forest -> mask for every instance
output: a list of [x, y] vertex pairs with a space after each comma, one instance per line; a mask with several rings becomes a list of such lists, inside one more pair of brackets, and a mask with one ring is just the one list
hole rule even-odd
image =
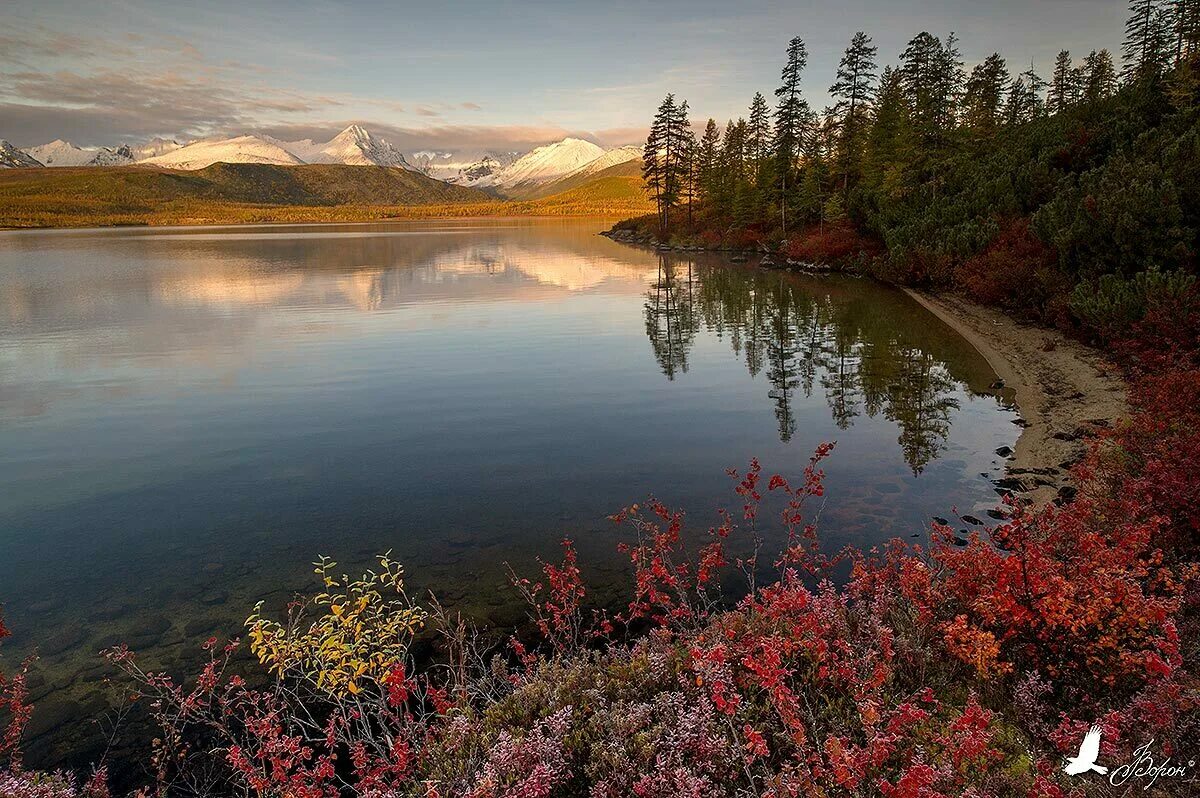
[[815, 112], [800, 91], [809, 52], [802, 38], [791, 40], [773, 106], [761, 92], [754, 95], [746, 116], [720, 125], [710, 118], [698, 137], [693, 130], [687, 102], [669, 94], [656, 111], [644, 151], [644, 173], [657, 213], [617, 226], [674, 245], [766, 250], [798, 263], [850, 268], [899, 284], [963, 290], [973, 298], [1043, 322], [1105, 338], [1142, 316], [1157, 297], [1182, 295], [1195, 284], [1195, 246], [1200, 225], [1200, 130], [1197, 126], [1199, 11], [1193, 2], [1132, 2], [1119, 72], [1111, 53], [1100, 48], [1080, 59], [1063, 49], [1046, 76], [993, 53], [966, 72], [956, 35], [916, 34], [893, 65], [883, 65], [869, 35], [859, 32], [847, 46], [829, 91], [835, 104]]

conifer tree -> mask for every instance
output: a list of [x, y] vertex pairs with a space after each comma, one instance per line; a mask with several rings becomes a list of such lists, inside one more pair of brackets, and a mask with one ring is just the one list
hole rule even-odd
[[1025, 122], [1032, 118], [1032, 110], [1029, 106], [1029, 91], [1022, 74], [1013, 79], [1009, 86], [1005, 108], [1005, 117], [1008, 125], [1017, 125]]
[[993, 53], [973, 69], [966, 85], [963, 113], [963, 124], [979, 138], [988, 138], [995, 134], [1004, 121], [1003, 110], [1005, 92], [1011, 80], [1005, 60], [997, 53]]
[[774, 92], [777, 99], [776, 114], [775, 151], [780, 181], [780, 213], [781, 223], [785, 236], [787, 229], [787, 211], [788, 189], [805, 132], [811, 122], [811, 111], [801, 92], [800, 82], [802, 73], [807, 63], [807, 52], [805, 44], [800, 37], [794, 37], [789, 43], [787, 50], [787, 60], [781, 72], [781, 86]]
[[674, 94], [668, 94], [661, 103], [654, 118], [643, 152], [643, 177], [649, 190], [654, 197], [659, 219], [660, 233], [666, 234], [670, 211], [679, 204], [687, 177], [691, 169], [689, 136], [693, 140], [688, 119], [688, 103], [676, 104]]
[[698, 192], [701, 199], [707, 202], [713, 200], [717, 193], [717, 186], [719, 178], [719, 171], [720, 131], [714, 119], [709, 118], [697, 148], [697, 169]]
[[1174, 62], [1178, 64], [1191, 60], [1200, 54], [1200, 0], [1172, 0], [1172, 23], [1174, 38]]
[[1025, 104], [1030, 118], [1037, 118], [1043, 116], [1046, 110], [1046, 105], [1042, 94], [1048, 84], [1036, 71], [1034, 63], [1031, 61], [1029, 69], [1021, 74], [1027, 93]]
[[847, 191], [851, 173], [857, 173], [860, 165], [871, 100], [877, 75], [875, 58], [877, 51], [870, 37], [860, 31], [854, 35], [839, 64], [836, 79], [829, 92], [837, 101], [833, 111], [839, 118], [840, 138], [838, 149], [839, 168], [842, 173], [843, 192]]
[[1111, 97], [1115, 93], [1117, 86], [1116, 70], [1111, 56], [1107, 49], [1102, 49], [1098, 51], [1092, 51], [1085, 60], [1083, 70], [1082, 99], [1086, 102], [1091, 103]]
[[749, 109], [748, 132], [748, 155], [754, 165], [754, 178], [757, 184], [761, 185], [765, 162], [769, 156], [771, 147], [771, 127], [770, 112], [765, 97], [760, 93], [756, 93]]
[[1160, 0], [1129, 0], [1130, 15], [1126, 23], [1125, 34], [1122, 50], [1124, 61], [1122, 73], [1127, 82], [1156, 79], [1161, 76], [1168, 44], [1168, 19]]
[[902, 55], [900, 71], [910, 110], [913, 128], [923, 144], [932, 151], [940, 150], [955, 122], [958, 97], [962, 82], [962, 64], [954, 34], [949, 36], [945, 45], [936, 37], [927, 32], [922, 32], [911, 40]]
[[1047, 103], [1050, 113], [1060, 113], [1067, 109], [1073, 102], [1077, 94], [1077, 83], [1078, 73], [1074, 70], [1069, 51], [1063, 49], [1057, 56], [1051, 81]]
[[685, 100], [677, 109], [676, 120], [679, 151], [680, 196], [682, 204], [686, 206], [689, 225], [693, 222], [694, 215], [694, 204], [698, 196], [699, 188], [699, 145], [688, 118], [688, 104]]
[[902, 75], [896, 70], [887, 65], [881, 73], [875, 101], [874, 118], [867, 140], [865, 174], [876, 186], [888, 181], [888, 174], [901, 170], [912, 154], [911, 132]]
[[667, 177], [670, 167], [668, 160], [670, 149], [668, 142], [670, 130], [669, 120], [675, 112], [674, 94], [669, 93], [660, 104], [651, 125], [643, 151], [643, 178], [648, 190], [653, 196], [659, 221], [660, 232], [666, 232], [666, 213], [669, 206], [669, 182]]
[[939, 66], [941, 113], [941, 132], [946, 135], [956, 126], [966, 78], [963, 59], [959, 50], [957, 34], [951, 30], [942, 49]]

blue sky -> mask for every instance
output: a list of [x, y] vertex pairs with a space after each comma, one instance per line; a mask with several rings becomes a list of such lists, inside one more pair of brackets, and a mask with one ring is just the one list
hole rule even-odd
[[470, 2], [230, 2], [5, 0], [0, 29], [0, 137], [26, 147], [61, 137], [85, 146], [146, 139], [154, 135], [188, 138], [218, 133], [265, 132], [285, 138], [326, 137], [356, 120], [405, 148], [474, 148], [521, 149], [574, 133], [611, 146], [640, 140], [647, 118], [667, 90], [689, 99], [695, 120], [741, 116], [756, 89], [769, 96], [776, 84], [787, 39], [797, 34], [807, 41], [811, 58], [804, 85], [811, 104], [820, 109], [842, 51], [855, 30], [864, 30], [876, 40], [881, 64], [894, 61], [908, 39], [919, 31], [958, 32], [968, 67], [998, 49], [1019, 72], [1032, 58], [1045, 76], [1058, 50], [1067, 47], [1078, 59], [1094, 48], [1118, 49], [1126, 8], [1122, 0], [972, 0], [898, 3], [885, 0], [843, 0], [839, 2]]

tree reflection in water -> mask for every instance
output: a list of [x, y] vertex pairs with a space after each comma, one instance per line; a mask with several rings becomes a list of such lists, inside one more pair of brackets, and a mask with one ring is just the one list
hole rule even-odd
[[752, 377], [765, 373], [781, 440], [787, 443], [796, 432], [796, 398], [809, 398], [819, 387], [839, 428], [848, 429], [860, 415], [887, 418], [899, 427], [898, 443], [912, 472], [917, 475], [945, 448], [952, 413], [959, 405], [954, 393], [970, 376], [952, 374], [953, 344], [931, 324], [932, 319], [901, 294], [878, 285], [866, 290], [845, 290], [844, 278], [806, 279], [783, 273], [697, 260], [659, 252], [657, 277], [647, 292], [644, 307], [646, 330], [656, 362], [670, 381], [689, 369], [689, 353], [702, 327], [730, 341], [733, 351], [742, 358]]

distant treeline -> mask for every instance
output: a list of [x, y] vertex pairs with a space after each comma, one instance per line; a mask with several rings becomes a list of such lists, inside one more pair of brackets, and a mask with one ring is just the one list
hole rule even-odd
[[996, 52], [966, 71], [955, 34], [940, 38], [924, 31], [913, 37], [895, 65], [880, 66], [870, 36], [859, 31], [846, 49], [830, 89], [833, 105], [815, 113], [799, 88], [808, 53], [801, 38], [791, 39], [773, 109], [761, 93], [755, 94], [746, 117], [720, 125], [711, 118], [698, 138], [688, 118], [688, 103], [668, 94], [656, 112], [644, 152], [644, 177], [658, 213], [634, 223], [664, 238], [713, 246], [782, 248], [797, 260], [855, 264], [893, 282], [962, 287], [981, 299], [1059, 322], [1086, 324], [1099, 334], [1139, 316], [1157, 293], [1177, 294], [1193, 284], [1200, 215], [1200, 133], [1196, 122], [1200, 80], [1200, 0], [1136, 0], [1131, 4], [1120, 71], [1108, 50], [1095, 50], [1079, 61], [1063, 49], [1045, 78], [1031, 65], [1018, 71]]

